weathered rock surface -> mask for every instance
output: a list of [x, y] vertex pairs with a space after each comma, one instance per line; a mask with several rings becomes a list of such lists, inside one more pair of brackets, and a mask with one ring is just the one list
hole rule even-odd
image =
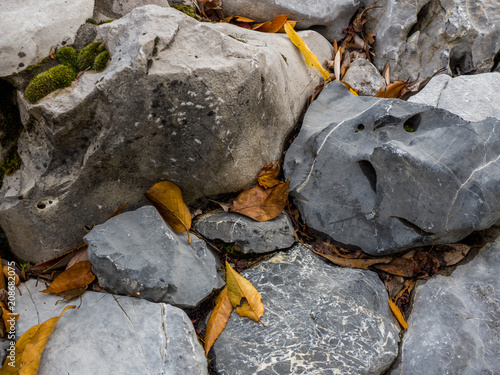
[[148, 5], [152, 4], [164, 7], [169, 7], [170, 5], [168, 0], [95, 0], [94, 16], [100, 19], [105, 18], [117, 19], [124, 16], [134, 9], [141, 6]]
[[234, 250], [244, 253], [263, 253], [291, 247], [295, 242], [293, 225], [287, 214], [283, 213], [271, 220], [264, 222], [258, 222], [248, 217], [233, 213], [222, 213], [209, 216], [199, 221], [196, 225], [196, 229], [200, 234], [209, 239], [216, 239], [221, 240], [227, 243], [235, 243]]
[[208, 249], [204, 241], [193, 235], [189, 245], [186, 233], [176, 233], [166, 224], [153, 206], [145, 206], [135, 211], [123, 213], [92, 229], [84, 238], [89, 247], [89, 260], [93, 266], [93, 272], [97, 277], [100, 285], [115, 294], [132, 295], [138, 293], [140, 297], [151, 301], [167, 303], [186, 308], [194, 308], [215, 290], [223, 286], [223, 282], [217, 274], [215, 257]]
[[[207, 374], [207, 362], [191, 322], [186, 314], [178, 308], [161, 303], [157, 304], [141, 299], [87, 291], [82, 296], [82, 304], [79, 310], [68, 310], [60, 319], [50, 337], [42, 355], [38, 374], [64, 375], [71, 374], [123, 374], [127, 373], [142, 374], [200, 375]], [[61, 298], [53, 295], [38, 293], [46, 287], [41, 281], [32, 280], [20, 285], [20, 293], [16, 297], [16, 312], [22, 314], [17, 323], [17, 336], [21, 335], [30, 328], [60, 314], [67, 305], [73, 304], [78, 305], [79, 300], [55, 303]]]
[[489, 117], [494, 117], [500, 120], [500, 93], [498, 89], [500, 86], [500, 73], [495, 72], [475, 75], [460, 76], [453, 78], [447, 75], [439, 75], [431, 79], [424, 89], [409, 99], [410, 102], [421, 103], [448, 110], [468, 121], [478, 121], [483, 120]]
[[386, 82], [375, 66], [366, 59], [357, 59], [351, 63], [343, 79], [347, 83], [359, 92], [357, 93], [361, 95], [373, 96], [386, 87]]
[[347, 27], [351, 18], [359, 7], [360, 0], [275, 0], [224, 0], [221, 5], [225, 15], [238, 15], [248, 17], [262, 22], [271, 20], [275, 17], [281, 14], [287, 14], [290, 20], [303, 20], [295, 26], [298, 29], [313, 29], [320, 32], [332, 42], [335, 37], [342, 33], [342, 29]]
[[[478, 73], [489, 72], [494, 67], [496, 55], [500, 49], [500, 2], [493, 0], [424, 0], [414, 1], [382, 0], [376, 2], [376, 7], [368, 13], [369, 20], [366, 26], [368, 31], [376, 33], [375, 54], [374, 62], [378, 69], [382, 70], [388, 59], [391, 65], [391, 78], [404, 80], [411, 76], [429, 77], [441, 68], [447, 68], [449, 73], [459, 75], [473, 72]], [[373, 0], [363, 0], [364, 6], [370, 6]]]
[[216, 371], [220, 374], [242, 375], [253, 374], [382, 374], [395, 359], [398, 351], [399, 327], [388, 307], [386, 290], [376, 274], [372, 272], [331, 266], [300, 245], [287, 253], [280, 253], [256, 268], [247, 270], [242, 273], [261, 293], [265, 311], [261, 319], [265, 326], [233, 313], [225, 329], [213, 347]]
[[[25, 260], [40, 261], [80, 245], [84, 226], [101, 223], [126, 201], [132, 210], [148, 203], [142, 194], [157, 181], [169, 180], [179, 185], [188, 203], [201, 196], [233, 191], [254, 177], [265, 163], [279, 158], [287, 134], [293, 128], [307, 98], [321, 78], [318, 72], [306, 65], [302, 55], [286, 36], [254, 32], [233, 25], [200, 23], [174, 9], [150, 5], [135, 9], [123, 18], [98, 27], [98, 39], [104, 41], [112, 57], [107, 69], [101, 73], [84, 73], [71, 87], [54, 92], [31, 106], [19, 95], [22, 117], [26, 128], [19, 140], [19, 153], [23, 161], [22, 169], [5, 179], [0, 194], [0, 225], [6, 233], [14, 254]], [[299, 34], [322, 62], [331, 55], [331, 44], [313, 30]]]
[[24, 0], [22, 1], [1, 1], [0, 6], [1, 21], [0, 27], [0, 77], [5, 77], [23, 70], [29, 66], [35, 64], [41, 59], [47, 56], [57, 47], [72, 44], [79, 27], [84, 23], [86, 19], [92, 16], [95, 1], [81, 0], [63, 2], [56, 0]]
[[409, 327], [404, 336], [398, 363], [388, 374], [395, 375], [415, 374], [419, 373], [431, 375], [452, 374], [462, 375], [471, 374], [497, 374], [500, 367], [500, 279], [497, 274], [500, 264], [500, 228], [496, 228], [497, 240], [483, 247], [475, 258], [467, 264], [459, 265], [450, 276], [437, 275], [429, 280], [416, 286], [412, 313], [408, 320]]
[[423, 244], [456, 242], [475, 230], [488, 228], [500, 219], [500, 120], [491, 118], [478, 122], [468, 122], [444, 110], [398, 100], [354, 96], [341, 84], [334, 82], [326, 88], [308, 110], [301, 131], [287, 152], [284, 165], [285, 176], [290, 178], [290, 193], [294, 198], [307, 225], [343, 244], [357, 246], [369, 254], [384, 254]]

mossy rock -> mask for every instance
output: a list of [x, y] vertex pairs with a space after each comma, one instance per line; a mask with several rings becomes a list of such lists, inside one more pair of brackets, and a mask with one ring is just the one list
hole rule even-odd
[[76, 79], [76, 72], [68, 66], [64, 65], [58, 65], [38, 75], [31, 80], [25, 91], [25, 97], [32, 103], [34, 103], [52, 92], [58, 89], [70, 86], [72, 81]]
[[93, 42], [88, 45], [81, 50], [78, 55], [78, 70], [83, 71], [93, 66], [94, 61], [98, 54], [98, 50], [102, 44], [101, 42]]
[[93, 65], [93, 70], [98, 71], [102, 71], [105, 69], [110, 58], [108, 51], [102, 51], [95, 59]]
[[73, 70], [78, 71], [78, 55], [74, 49], [73, 47], [67, 46], [69, 47], [64, 47], [58, 50], [56, 55], [58, 60], [61, 64], [66, 65], [73, 69]]
[[202, 17], [198, 15], [194, 9], [188, 6], [184, 5], [173, 5], [172, 7], [197, 20], [201, 20], [202, 18]]

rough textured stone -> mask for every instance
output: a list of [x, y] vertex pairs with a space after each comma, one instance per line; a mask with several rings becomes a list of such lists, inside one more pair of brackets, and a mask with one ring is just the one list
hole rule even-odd
[[476, 230], [488, 228], [500, 219], [500, 121], [492, 117], [474, 124], [444, 110], [400, 100], [353, 96], [342, 84], [334, 82], [326, 88], [308, 110], [301, 131], [287, 152], [284, 165], [285, 176], [290, 178], [290, 192], [308, 226], [346, 245], [354, 245], [371, 254], [384, 254], [423, 244], [455, 242]]
[[335, 37], [342, 33], [342, 29], [349, 25], [349, 21], [360, 5], [360, 0], [249, 0], [224, 0], [221, 5], [225, 15], [239, 15], [251, 18], [260, 21], [268, 21], [281, 14], [287, 14], [290, 20], [303, 20], [295, 26], [298, 29], [308, 29], [312, 28], [321, 33], [331, 41]]
[[258, 222], [248, 217], [233, 213], [224, 213], [209, 216], [199, 221], [196, 225], [196, 229], [200, 234], [209, 239], [218, 239], [228, 243], [235, 243], [234, 249], [243, 253], [263, 253], [291, 247], [295, 242], [293, 225], [287, 214], [283, 213], [274, 219], [264, 222]]
[[0, 77], [8, 76], [21, 71], [36, 63], [41, 59], [49, 55], [52, 50], [72, 43], [79, 27], [87, 18], [92, 16], [94, 1], [84, 0], [79, 0], [63, 2], [56, 0], [16, 0], [0, 2], [0, 12], [1, 16], [0, 31]]
[[[434, 375], [451, 374], [455, 375], [478, 374], [498, 374], [500, 367], [500, 279], [497, 274], [500, 264], [500, 237], [496, 241], [485, 246], [471, 262], [458, 266], [451, 276], [438, 275], [427, 281], [416, 286], [413, 308], [408, 321], [409, 327], [404, 337], [398, 362], [389, 374], [418, 374]], [[500, 236], [500, 227], [495, 232]]]
[[215, 257], [208, 249], [205, 242], [192, 235], [192, 243], [188, 245], [188, 239], [186, 233], [177, 234], [166, 224], [153, 206], [146, 206], [132, 212], [127, 212], [109, 220], [105, 223], [94, 227], [84, 238], [89, 247], [89, 260], [93, 266], [93, 272], [97, 277], [100, 285], [113, 293], [127, 295], [139, 293], [140, 297], [152, 301], [169, 303], [180, 307], [193, 308], [208, 296], [215, 290], [223, 286], [223, 282], [217, 274]]
[[116, 19], [120, 18], [124, 16], [134, 9], [141, 6], [148, 5], [152, 4], [164, 7], [169, 7], [169, 0], [95, 0], [94, 15], [98, 18], [107, 18]]
[[421, 103], [448, 110], [468, 121], [478, 121], [483, 120], [489, 117], [494, 117], [500, 120], [500, 93], [498, 89], [500, 86], [500, 73], [495, 72], [468, 76], [461, 76], [453, 78], [446, 75], [440, 75], [432, 78], [423, 90], [409, 99], [410, 102]]
[[361, 95], [373, 96], [386, 87], [386, 82], [375, 66], [366, 59], [357, 59], [349, 65], [349, 67], [343, 79], [347, 83], [359, 92], [357, 93]]
[[[157, 181], [169, 180], [179, 185], [188, 204], [201, 196], [233, 191], [253, 178], [264, 165], [279, 158], [288, 132], [293, 128], [307, 98], [321, 79], [319, 72], [307, 66], [300, 52], [285, 35], [253, 32], [233, 25], [200, 23], [174, 9], [149, 5], [135, 9], [123, 18], [98, 27], [98, 39], [104, 41], [112, 57], [107, 69], [101, 73], [84, 73], [71, 87], [53, 92], [33, 106], [18, 96], [25, 128], [19, 140], [19, 152], [23, 162], [21, 169], [5, 179], [0, 194], [0, 225], [6, 233], [14, 253], [22, 259], [36, 261], [46, 259], [81, 244], [82, 226], [101, 223], [126, 201], [131, 210], [147, 204], [143, 193]], [[332, 45], [315, 31], [305, 31], [301, 36], [322, 62], [331, 56]]]
[[[128, 373], [141, 374], [198, 375], [207, 374], [207, 362], [191, 322], [186, 314], [178, 308], [161, 303], [157, 304], [136, 298], [87, 291], [82, 296], [82, 304], [79, 310], [68, 310], [60, 319], [50, 337], [42, 355], [38, 374], [64, 375], [71, 374], [123, 374]], [[60, 314], [67, 305], [79, 305], [79, 300], [56, 303], [61, 297], [38, 292], [46, 288], [44, 283], [32, 280], [20, 285], [21, 294], [16, 295], [16, 312], [22, 314], [17, 323], [17, 336], [21, 335], [30, 328]]]
[[[375, 54], [374, 61], [378, 69], [382, 70], [387, 60], [391, 63], [391, 79], [406, 79], [411, 76], [429, 77], [439, 69], [446, 67], [449, 73], [459, 75], [474, 72], [478, 73], [489, 72], [494, 66], [495, 56], [500, 49], [500, 2], [493, 0], [420, 0], [416, 1], [378, 0], [375, 8], [368, 13], [369, 19], [366, 26], [368, 31], [376, 33]], [[368, 6], [372, 4], [372, 0], [363, 0], [364, 5]]]
[[322, 374], [326, 375], [341, 374], [380, 374], [392, 364], [398, 352], [399, 327], [388, 307], [386, 290], [377, 275], [372, 272], [331, 266], [300, 245], [287, 253], [281, 253], [254, 269], [247, 270], [242, 273], [260, 292], [265, 306], [265, 312], [261, 319], [265, 326], [233, 313], [225, 329], [214, 345], [215, 367], [219, 374], [243, 375], [252, 374]]

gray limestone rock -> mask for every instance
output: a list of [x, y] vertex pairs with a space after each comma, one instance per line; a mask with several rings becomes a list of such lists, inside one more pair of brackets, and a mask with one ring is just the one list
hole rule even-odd
[[399, 326], [388, 307], [386, 290], [377, 275], [373, 272], [336, 267], [328, 264], [301, 245], [286, 253], [280, 253], [256, 268], [247, 270], [242, 273], [262, 295], [265, 311], [261, 319], [265, 326], [247, 318], [243, 318], [233, 312], [225, 329], [214, 345], [215, 369], [221, 375], [271, 374], [276, 375], [301, 374], [321, 374], [325, 375], [342, 374], [382, 374], [392, 363], [398, 354]]
[[408, 320], [409, 327], [404, 336], [401, 348], [401, 356], [389, 375], [411, 375], [419, 373], [429, 375], [440, 375], [444, 374], [463, 375], [475, 374], [494, 375], [499, 373], [500, 365], [500, 279], [497, 274], [500, 264], [500, 228], [496, 228], [497, 240], [483, 247], [472, 261], [457, 267], [450, 276], [438, 275], [427, 281], [416, 286], [412, 312]]
[[[21, 169], [6, 178], [0, 192], [0, 225], [6, 233], [13, 251], [21, 259], [35, 262], [48, 259], [81, 244], [83, 227], [101, 223], [126, 201], [133, 210], [147, 203], [144, 194], [154, 183], [165, 179], [180, 186], [187, 204], [199, 197], [233, 191], [254, 177], [264, 165], [279, 158], [287, 135], [294, 126], [308, 97], [321, 79], [319, 72], [307, 66], [301, 53], [284, 34], [259, 33], [228, 24], [201, 23], [172, 8], [149, 5], [135, 9], [122, 18], [98, 27], [98, 39], [105, 43], [111, 55], [111, 61], [104, 72], [86, 72], [70, 87], [53, 92], [32, 106], [19, 92], [18, 101], [25, 128], [20, 137], [18, 149], [23, 162]], [[331, 56], [332, 44], [315, 31], [304, 31], [299, 34], [322, 62]]]
[[439, 108], [445, 109], [459, 116], [468, 121], [478, 121], [483, 120], [489, 117], [494, 117], [500, 120], [500, 93], [498, 89], [500, 86], [500, 73], [495, 72], [475, 75], [460, 76], [455, 78], [445, 75], [439, 75], [431, 79], [424, 89], [417, 94], [411, 97], [408, 101], [430, 105]]
[[287, 214], [284, 212], [277, 217], [271, 220], [264, 222], [259, 222], [245, 216], [233, 213], [225, 213], [208, 216], [199, 221], [196, 225], [196, 229], [200, 234], [209, 239], [216, 239], [221, 240], [227, 243], [235, 243], [235, 250], [245, 253], [263, 253], [291, 247], [295, 242], [293, 225]]
[[187, 233], [176, 233], [166, 224], [153, 206], [145, 206], [135, 211], [123, 213], [92, 229], [84, 238], [89, 247], [89, 260], [100, 285], [113, 293], [127, 295], [138, 293], [140, 297], [151, 301], [168, 303], [185, 308], [194, 308], [215, 290], [223, 286], [223, 282], [217, 274], [215, 257], [208, 249], [205, 243], [193, 235], [191, 239], [192, 243], [188, 244]]
[[[207, 374], [207, 362], [192, 325], [186, 313], [175, 307], [161, 303], [154, 303], [141, 299], [87, 291], [82, 296], [81, 308], [69, 310], [61, 317], [49, 339], [43, 353], [38, 371], [39, 375], [95, 374], [136, 374], [201, 375]], [[62, 298], [38, 292], [46, 288], [42, 282], [31, 280], [20, 285], [20, 293], [16, 297], [16, 312], [21, 315], [17, 323], [17, 333], [18, 337], [30, 328], [60, 314], [67, 305], [79, 305], [79, 300], [55, 303]]]
[[366, 59], [357, 59], [351, 63], [343, 79], [347, 83], [352, 87], [357, 90], [359, 95], [373, 96], [386, 87], [386, 82], [375, 66]]
[[498, 221], [500, 216], [500, 120], [491, 118], [478, 122], [468, 122], [445, 110], [399, 100], [353, 96], [342, 84], [334, 82], [326, 88], [308, 110], [301, 131], [287, 152], [284, 165], [285, 176], [290, 179], [290, 192], [308, 226], [342, 244], [356, 246], [373, 255], [385, 254], [424, 244], [456, 242], [476, 230], [488, 228]]
[[164, 7], [169, 7], [169, 0], [95, 0], [94, 15], [97, 19], [116, 19], [120, 18], [124, 16], [134, 9], [141, 6], [148, 5], [152, 4]]

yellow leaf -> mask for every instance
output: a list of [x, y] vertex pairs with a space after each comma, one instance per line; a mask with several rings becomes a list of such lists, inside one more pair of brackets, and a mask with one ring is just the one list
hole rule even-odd
[[306, 63], [311, 67], [318, 70], [322, 76], [325, 80], [330, 78], [330, 73], [320, 64], [316, 55], [310, 50], [302, 39], [297, 34], [289, 23], [285, 23], [284, 27], [287, 34], [294, 45], [298, 48], [304, 56]]
[[214, 343], [221, 333], [225, 327], [228, 321], [230, 316], [233, 309], [231, 302], [228, 297], [228, 290], [227, 285], [221, 292], [218, 296], [215, 302], [215, 306], [211, 313], [210, 317], [207, 323], [206, 331], [204, 341], [205, 354], [207, 355]]
[[174, 231], [179, 232], [187, 231], [189, 240], [191, 244], [191, 240], [189, 236], [189, 230], [191, 227], [191, 216], [188, 208], [182, 198], [182, 193], [179, 187], [173, 183], [168, 181], [164, 181], [156, 184], [147, 191], [145, 195], [153, 204], [157, 209], [165, 221], [171, 226]]
[[63, 272], [55, 278], [48, 288], [39, 292], [57, 294], [75, 289], [85, 288], [95, 280], [95, 276], [91, 271], [92, 266], [90, 262], [85, 261], [77, 263]]
[[401, 326], [406, 330], [408, 327], [408, 325], [403, 316], [401, 311], [392, 298], [391, 297], [388, 301], [391, 310]]
[[14, 331], [13, 327], [18, 319], [20, 315], [21, 314], [16, 314], [10, 313], [12, 312], [8, 310], [6, 304], [0, 301], [0, 305], [2, 310], [2, 319], [4, 323], [6, 333], [7, 332]]
[[278, 15], [271, 21], [269, 21], [259, 25], [258, 27], [253, 28], [253, 30], [257, 30], [263, 32], [271, 33], [275, 33], [277, 32], [283, 27], [287, 20], [287, 16], [285, 15]]
[[395, 81], [387, 86], [387, 88], [385, 89], [380, 90], [375, 96], [375, 97], [386, 98], [398, 98], [399, 95], [402, 89], [407, 86], [407, 82], [405, 81]]
[[[228, 296], [231, 303], [236, 308], [236, 312], [241, 316], [248, 317], [255, 321], [259, 321], [264, 312], [264, 306], [261, 300], [261, 295], [249, 281], [239, 274], [231, 267], [226, 260], [226, 277], [228, 292]], [[242, 298], [247, 299], [239, 308]]]
[[282, 182], [276, 179], [279, 175], [280, 167], [279, 163], [276, 161], [267, 164], [262, 168], [257, 178], [257, 181], [259, 185], [265, 188], [269, 188], [277, 185]]

